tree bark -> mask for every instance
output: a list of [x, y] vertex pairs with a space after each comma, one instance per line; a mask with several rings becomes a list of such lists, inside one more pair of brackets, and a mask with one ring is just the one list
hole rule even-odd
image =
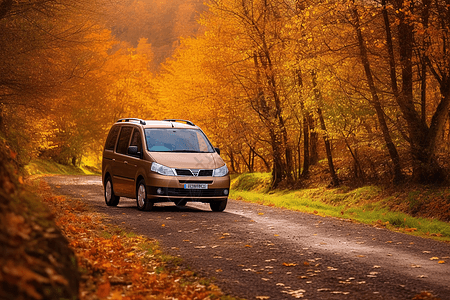
[[325, 145], [327, 159], [330, 173], [332, 181], [331, 184], [333, 186], [339, 186], [339, 180], [337, 174], [336, 174], [332, 157], [331, 144], [329, 140], [323, 115], [321, 107], [321, 95], [319, 90], [317, 86], [317, 74], [314, 69], [311, 73], [313, 78], [313, 82], [314, 94], [318, 105], [317, 112], [319, 118], [321, 129], [324, 132], [323, 137]]
[[[413, 67], [414, 27], [410, 19], [409, 14], [413, 13], [412, 2], [404, 0], [392, 0], [397, 15], [398, 23], [397, 27], [398, 31], [398, 37], [402, 87], [400, 91], [394, 83], [396, 82], [395, 63], [392, 38], [389, 34], [390, 30], [390, 25], [384, 0], [383, 13], [385, 20], [385, 27], [387, 35], [387, 45], [393, 49], [389, 49], [391, 67], [391, 80], [395, 98], [402, 114], [408, 125], [408, 141], [410, 144], [410, 152], [413, 158], [413, 179], [417, 182], [427, 183], [432, 182], [439, 182], [444, 179], [443, 172], [435, 157], [437, 138], [444, 128], [450, 106], [449, 88], [450, 78], [448, 69], [450, 66], [448, 59], [445, 63], [445, 71], [442, 75], [433, 70], [433, 66], [427, 56], [426, 51], [423, 54], [424, 58], [440, 86], [441, 99], [434, 113], [429, 128], [422, 118], [421, 114], [416, 111], [414, 103], [413, 86]], [[445, 16], [442, 22], [448, 28], [448, 19], [450, 16]], [[444, 54], [447, 55], [449, 50], [444, 47]]]
[[369, 60], [366, 45], [363, 37], [359, 20], [360, 18], [356, 6], [353, 6], [354, 25], [356, 30], [361, 61], [362, 62], [372, 98], [371, 104], [374, 108], [376, 112], [377, 116], [382, 132], [384, 140], [390, 156], [391, 160], [393, 164], [394, 172], [394, 183], [398, 183], [402, 182], [404, 178], [403, 174], [401, 170], [400, 158], [396, 148], [392, 140], [388, 126], [385, 117], [384, 112], [381, 105], [375, 85]]

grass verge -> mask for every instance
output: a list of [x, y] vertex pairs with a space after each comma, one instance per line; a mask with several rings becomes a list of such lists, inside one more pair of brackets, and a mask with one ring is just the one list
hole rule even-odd
[[197, 276], [194, 272], [180, 267], [180, 259], [166, 254], [161, 251], [156, 240], [125, 231], [118, 227], [105, 224], [101, 215], [93, 212], [81, 201], [55, 195], [44, 181], [35, 181], [37, 190], [54, 215], [58, 227], [63, 231], [76, 255], [81, 276], [80, 299], [188, 299], [237, 299], [225, 295], [210, 280]]
[[450, 189], [446, 187], [409, 186], [394, 190], [387, 190], [378, 186], [365, 186], [354, 189], [344, 186], [333, 188], [322, 187], [291, 191], [287, 190], [279, 190], [268, 193], [270, 181], [270, 174], [253, 173], [239, 175], [232, 180], [230, 197], [234, 199], [310, 213], [328, 217], [335, 217], [372, 225], [385, 227], [389, 229], [423, 237], [429, 237], [443, 241], [450, 242], [450, 224], [437, 218], [447, 219], [450, 215]]
[[50, 174], [69, 175], [96, 175], [101, 174], [101, 170], [91, 166], [83, 166], [77, 167], [70, 165], [65, 165], [59, 164], [51, 160], [38, 159], [32, 161], [24, 167], [25, 171], [28, 175], [41, 175], [45, 174], [46, 175]]

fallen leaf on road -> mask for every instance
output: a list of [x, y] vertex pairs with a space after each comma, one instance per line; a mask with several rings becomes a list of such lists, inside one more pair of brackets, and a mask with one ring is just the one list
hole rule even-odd
[[284, 261], [283, 266], [289, 267], [296, 266], [298, 265], [294, 263], [285, 263]]
[[439, 258], [437, 257], [434, 257], [430, 258], [430, 260], [439, 260]]
[[264, 215], [264, 213], [260, 213], [262, 212], [258, 213], [258, 215]]
[[107, 281], [98, 286], [97, 292], [97, 296], [100, 298], [104, 298], [108, 296], [109, 296], [110, 292], [110, 287], [111, 289], [110, 283], [111, 282]]
[[437, 263], [441, 264], [444, 264], [445, 262], [446, 261], [442, 260]]
[[271, 298], [268, 296], [256, 296], [256, 299], [259, 300], [266, 300]]

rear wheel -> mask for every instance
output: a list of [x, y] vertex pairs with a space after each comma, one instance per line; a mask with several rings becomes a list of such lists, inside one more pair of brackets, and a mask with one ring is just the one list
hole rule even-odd
[[107, 177], [105, 181], [104, 191], [104, 195], [105, 201], [107, 206], [117, 206], [119, 202], [120, 198], [114, 194], [114, 191], [112, 181], [110, 177]]
[[226, 200], [220, 201], [211, 202], [210, 205], [211, 210], [215, 212], [221, 212], [225, 210], [227, 203], [227, 198]]
[[137, 203], [137, 208], [142, 211], [146, 211], [151, 210], [153, 206], [153, 202], [147, 199], [147, 194], [145, 182], [144, 180], [140, 180], [137, 187], [136, 197]]

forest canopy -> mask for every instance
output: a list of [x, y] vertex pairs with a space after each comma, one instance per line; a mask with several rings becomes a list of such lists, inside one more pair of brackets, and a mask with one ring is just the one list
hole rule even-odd
[[423, 183], [445, 181], [449, 170], [450, 48], [450, 0], [404, 0], [350, 1], [233, 0], [185, 1], [128, 0], [117, 2], [105, 1], [46, 0], [16, 1], [2, 0], [0, 4], [0, 121], [1, 135], [24, 163], [36, 157], [47, 157], [66, 164], [79, 164], [85, 158], [100, 158], [105, 137], [110, 126], [120, 117], [138, 117], [144, 119], [178, 118], [191, 120], [205, 130], [233, 172], [267, 171], [272, 173], [273, 187], [295, 184], [307, 179], [313, 171], [322, 168], [333, 186], [346, 179], [355, 182], [390, 180], [398, 183], [408, 179]]

